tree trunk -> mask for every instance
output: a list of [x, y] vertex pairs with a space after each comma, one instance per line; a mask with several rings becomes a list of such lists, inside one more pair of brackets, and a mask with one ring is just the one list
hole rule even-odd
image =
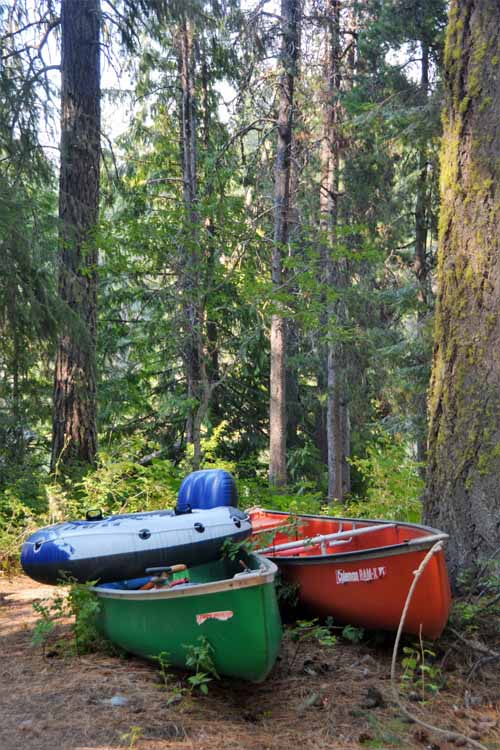
[[340, 66], [340, 4], [338, 0], [328, 0], [326, 6], [326, 26], [324, 76], [326, 84], [323, 115], [323, 134], [321, 150], [320, 225], [326, 243], [323, 248], [324, 277], [326, 289], [327, 351], [327, 405], [328, 501], [343, 500], [345, 483], [343, 479], [345, 433], [348, 423], [346, 414], [343, 419], [342, 411], [346, 409], [342, 395], [342, 356], [341, 347], [332, 337], [332, 330], [339, 320], [339, 303], [331, 299], [334, 288], [343, 285], [345, 273], [341, 262], [333, 259], [333, 252], [337, 239], [339, 179], [340, 167], [339, 101], [341, 81]]
[[186, 425], [186, 441], [193, 445], [193, 469], [198, 470], [201, 460], [201, 428], [208, 409], [212, 390], [208, 381], [205, 359], [204, 344], [205, 310], [201, 278], [200, 219], [198, 201], [197, 148], [197, 116], [194, 48], [194, 24], [188, 17], [184, 16], [180, 24], [179, 37], [179, 67], [181, 90], [180, 125], [180, 137], [183, 183], [183, 199], [185, 212], [184, 247], [185, 254], [182, 260], [182, 274], [181, 285], [183, 297], [182, 345], [187, 384], [187, 395], [190, 403]]
[[[427, 257], [428, 217], [428, 158], [426, 145], [421, 144], [418, 155], [419, 165], [415, 211], [415, 252], [414, 269], [418, 286], [418, 300], [420, 304], [417, 316], [418, 325], [421, 330], [429, 313], [430, 298], [431, 292], [429, 286], [429, 265]], [[417, 459], [420, 463], [419, 474], [425, 480], [426, 441], [425, 434], [427, 425], [425, 418], [427, 407], [426, 392], [421, 392], [416, 399], [417, 418], [421, 416], [423, 424], [421, 436], [417, 438]], [[429, 49], [426, 41], [421, 41], [421, 65], [420, 92], [421, 106], [425, 106], [427, 102], [429, 89]], [[419, 364], [424, 365], [423, 360]]]
[[[281, 54], [281, 67], [278, 119], [278, 137], [275, 174], [275, 217], [274, 240], [272, 256], [272, 283], [278, 293], [282, 284], [282, 255], [288, 239], [288, 216], [289, 206], [294, 84], [298, 53], [298, 34], [299, 0], [282, 0], [281, 9], [283, 36]], [[270, 345], [271, 354], [270, 373], [270, 453], [269, 480], [272, 485], [281, 486], [286, 484], [286, 325], [285, 317], [280, 313], [273, 313], [271, 322]]]
[[[219, 335], [217, 323], [209, 312], [211, 306], [207, 305], [206, 335], [207, 349], [207, 375], [210, 385], [210, 402], [208, 407], [213, 421], [217, 424], [223, 419], [223, 410], [219, 401], [217, 384], [220, 379], [219, 356]], [[215, 222], [213, 214], [206, 218], [205, 227], [207, 246], [207, 272], [206, 295], [211, 295], [215, 272], [217, 235]], [[202, 106], [203, 110], [203, 139], [206, 159], [209, 161], [211, 149], [210, 126], [209, 70], [205, 59], [202, 66], [201, 81], [203, 96]], [[205, 193], [207, 197], [211, 196], [215, 186], [210, 174], [206, 174]]]
[[61, 0], [62, 77], [61, 112], [61, 156], [59, 193], [60, 251], [59, 294], [69, 310], [69, 318], [58, 346], [55, 370], [53, 416], [53, 433], [51, 467], [76, 461], [94, 464], [97, 448], [96, 409], [96, 373], [95, 352], [96, 346], [97, 270], [98, 256], [95, 237], [99, 208], [100, 132], [100, 0]]
[[[286, 321], [286, 343], [287, 349], [285, 389], [286, 395], [286, 415], [287, 421], [286, 444], [288, 449], [297, 447], [299, 429], [304, 420], [304, 416], [300, 400], [299, 371], [297, 360], [300, 350], [300, 331], [298, 322], [291, 318]], [[303, 149], [301, 143], [297, 138], [293, 140], [291, 154], [288, 223], [288, 256], [291, 260], [301, 246], [301, 226], [299, 204], [299, 181], [300, 173], [299, 164], [303, 155]], [[286, 283], [289, 293], [299, 299], [300, 292], [299, 285], [293, 273], [286, 275]], [[297, 76], [299, 76], [300, 62], [300, 49], [297, 55]], [[295, 117], [295, 122], [299, 121], [300, 113], [296, 112]], [[301, 32], [299, 27], [298, 32], [299, 41]]]
[[500, 42], [500, 6], [487, 0], [452, 0], [450, 12], [445, 53], [447, 103], [444, 118], [444, 134], [441, 161], [441, 208], [435, 348], [430, 399], [429, 462], [425, 504], [425, 521], [448, 532], [450, 536], [447, 549], [451, 575], [454, 583], [461, 572], [493, 554], [500, 546], [500, 318], [500, 172], [498, 156], [500, 152], [500, 83], [498, 57]]
[[183, 312], [183, 353], [185, 365], [187, 388], [187, 395], [189, 402], [186, 424], [186, 441], [193, 444], [194, 436], [194, 403], [196, 399], [198, 375], [198, 365], [197, 348], [195, 343], [197, 318], [195, 301], [196, 283], [195, 277], [197, 264], [194, 250], [198, 239], [197, 186], [196, 130], [195, 87], [193, 65], [193, 33], [191, 23], [184, 18], [182, 22], [179, 37], [179, 65], [181, 89], [181, 100], [180, 135], [183, 187], [183, 198], [185, 213], [184, 219], [185, 225], [184, 229], [185, 253], [182, 259], [182, 274], [181, 285], [184, 293]]

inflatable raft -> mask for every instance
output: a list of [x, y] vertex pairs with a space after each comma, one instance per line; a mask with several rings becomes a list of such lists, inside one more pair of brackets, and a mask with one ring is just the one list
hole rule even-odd
[[40, 529], [28, 538], [21, 550], [21, 563], [25, 573], [38, 582], [54, 584], [69, 576], [80, 582], [101, 580], [111, 582], [143, 576], [145, 568], [183, 563], [190, 565], [199, 565], [219, 557], [223, 540], [241, 541], [251, 534], [250, 516], [234, 507], [225, 506], [204, 510], [192, 510], [181, 514], [172, 510], [107, 516], [87, 514], [87, 520], [66, 522]]

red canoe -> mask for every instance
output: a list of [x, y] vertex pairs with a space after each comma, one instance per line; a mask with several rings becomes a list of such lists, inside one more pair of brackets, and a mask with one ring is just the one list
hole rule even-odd
[[[254, 535], [261, 535], [260, 551], [278, 565], [286, 582], [299, 585], [299, 602], [316, 617], [332, 616], [336, 622], [377, 629], [396, 630], [416, 570], [430, 548], [438, 541], [445, 541], [449, 535], [428, 527], [409, 523], [310, 515], [293, 516], [286, 513], [257, 508], [249, 510]], [[404, 631], [433, 639], [439, 637], [447, 622], [451, 599], [450, 588], [444, 554], [441, 549], [431, 558], [417, 584], [406, 619]], [[263, 532], [272, 532], [269, 539]]]

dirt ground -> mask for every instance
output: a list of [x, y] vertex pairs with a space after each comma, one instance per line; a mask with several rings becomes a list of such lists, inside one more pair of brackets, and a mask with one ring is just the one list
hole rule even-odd
[[[403, 718], [391, 696], [389, 676], [391, 653], [390, 643], [377, 647], [340, 641], [332, 648], [301, 644], [295, 658], [296, 646], [286, 635], [279, 661], [265, 684], [253, 685], [228, 679], [211, 683], [208, 696], [185, 696], [173, 705], [166, 704], [169, 693], [161, 681], [156, 665], [134, 658], [124, 659], [97, 654], [80, 657], [51, 656], [30, 645], [35, 619], [32, 602], [53, 595], [53, 590], [21, 576], [9, 580], [0, 576], [0, 750], [117, 750], [124, 748], [139, 750], [281, 750], [293, 747], [303, 750], [350, 750], [356, 748], [451, 750], [466, 744], [446, 740]], [[475, 683], [468, 684], [460, 668], [460, 652], [447, 659], [444, 688], [429, 703], [408, 702], [411, 712], [436, 725], [465, 733], [488, 749], [500, 748], [500, 674], [479, 675]], [[172, 685], [186, 685], [185, 675], [177, 673], [172, 678]]]

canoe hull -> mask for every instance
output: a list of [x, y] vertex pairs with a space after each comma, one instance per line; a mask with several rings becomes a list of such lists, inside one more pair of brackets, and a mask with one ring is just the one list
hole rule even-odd
[[[257, 682], [264, 680], [276, 660], [282, 636], [281, 623], [274, 584], [276, 566], [268, 560], [251, 555], [257, 570], [247, 576], [239, 576], [189, 587], [179, 586], [169, 591], [118, 592], [99, 587], [93, 589], [99, 597], [100, 603], [99, 627], [109, 639], [128, 651], [149, 659], [165, 654], [169, 664], [181, 668], [186, 666], [187, 645], [197, 645], [201, 636], [206, 638], [213, 648], [213, 662], [219, 674]], [[191, 580], [209, 578], [219, 575], [223, 561], [217, 561], [190, 570]]]
[[[287, 583], [299, 585], [299, 602], [316, 616], [326, 617], [331, 616], [336, 622], [374, 629], [397, 630], [413, 575], [426, 553], [414, 553], [389, 557], [385, 554], [371, 558], [338, 563], [333, 562], [292, 564], [280, 560], [278, 564]], [[421, 628], [423, 636], [432, 639], [438, 638], [442, 632], [448, 619], [450, 603], [449, 587], [444, 560], [442, 556], [429, 563], [414, 593], [404, 626], [404, 632], [418, 635]]]
[[[336, 622], [374, 629], [393, 630], [398, 628], [403, 608], [416, 570], [433, 544], [434, 530], [412, 524], [397, 524], [406, 534], [422, 528], [421, 542], [417, 534], [409, 543], [399, 543], [380, 548], [370, 548], [342, 553], [310, 556], [293, 556], [287, 552], [282, 555], [266, 553], [278, 565], [285, 583], [297, 586], [300, 606], [315, 616], [324, 617], [331, 616]], [[441, 550], [431, 558], [416, 587], [404, 625], [405, 632], [433, 639], [440, 637], [448, 619], [451, 601], [451, 594], [444, 554]], [[267, 518], [261, 517], [262, 527], [272, 528], [272, 523], [288, 516], [265, 511]], [[259, 527], [258, 518], [253, 514], [254, 528]], [[354, 519], [340, 519], [344, 524]], [[367, 524], [377, 523], [372, 521], [362, 521]]]

